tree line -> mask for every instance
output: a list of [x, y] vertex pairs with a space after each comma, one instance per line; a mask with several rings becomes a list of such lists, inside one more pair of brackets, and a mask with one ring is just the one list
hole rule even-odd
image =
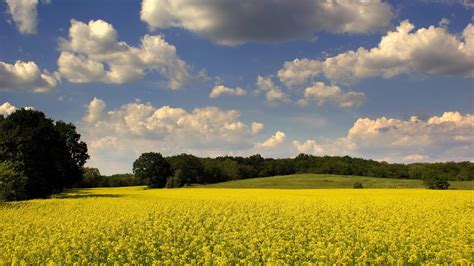
[[6, 118], [0, 115], [0, 200], [18, 200], [38, 198], [45, 198], [53, 194], [62, 192], [64, 188], [81, 187], [102, 187], [147, 185], [151, 187], [180, 187], [192, 184], [205, 184], [250, 178], [301, 173], [352, 175], [391, 178], [424, 179], [428, 188], [447, 188], [449, 180], [474, 180], [474, 163], [468, 162], [393, 164], [344, 156], [317, 156], [301, 154], [293, 158], [285, 158], [281, 159], [265, 158], [258, 154], [247, 157], [237, 157], [227, 156], [212, 158], [202, 158], [187, 154], [164, 157], [159, 153], [143, 153], [133, 164], [133, 174], [121, 174], [109, 176], [102, 176], [98, 169], [83, 167], [89, 157], [86, 143], [80, 140], [80, 135], [73, 124], [49, 119], [41, 112], [33, 110], [19, 109]]
[[386, 178], [417, 179], [422, 179], [428, 182], [440, 182], [458, 180], [474, 180], [474, 164], [470, 162], [423, 163], [403, 164], [381, 162], [346, 156], [317, 156], [301, 154], [293, 158], [276, 159], [272, 158], [264, 158], [258, 154], [247, 157], [237, 157], [227, 156], [212, 158], [201, 158], [188, 154], [182, 154], [168, 157], [164, 157], [159, 153], [143, 153], [133, 164], [133, 171], [135, 176], [151, 187], [180, 187], [190, 184], [207, 184], [242, 179], [302, 173], [351, 175]]
[[149, 185], [142, 179], [137, 178], [134, 174], [130, 173], [108, 175], [102, 175], [99, 170], [100, 169], [89, 167], [84, 167], [84, 175], [82, 180], [78, 183], [76, 187], [84, 188], [105, 187], [117, 187], [136, 186]]

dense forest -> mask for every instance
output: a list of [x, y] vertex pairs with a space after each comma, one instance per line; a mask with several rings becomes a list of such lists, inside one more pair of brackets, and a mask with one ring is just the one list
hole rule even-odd
[[[404, 164], [381, 162], [346, 156], [317, 156], [301, 154], [293, 158], [285, 158], [281, 159], [265, 158], [257, 154], [249, 157], [234, 157], [228, 156], [212, 158], [202, 158], [187, 154], [183, 154], [167, 157], [162, 157], [157, 153], [144, 153], [134, 164], [134, 170], [136, 177], [130, 174], [101, 177], [97, 169], [89, 168], [86, 172], [83, 183], [83, 187], [103, 186], [123, 186], [141, 184], [149, 184], [149, 180], [143, 180], [154, 176], [154, 172], [163, 173], [161, 178], [158, 173], [156, 179], [162, 179], [153, 187], [179, 187], [194, 183], [205, 184], [241, 179], [303, 173], [351, 175], [386, 178], [419, 179], [437, 178], [451, 181], [456, 180], [474, 180], [474, 164], [469, 162], [422, 163]], [[140, 172], [141, 169], [148, 169], [145, 173]], [[90, 172], [96, 172], [92, 178]], [[165, 169], [167, 164], [169, 165], [169, 169]], [[151, 170], [155, 167], [156, 171]]]

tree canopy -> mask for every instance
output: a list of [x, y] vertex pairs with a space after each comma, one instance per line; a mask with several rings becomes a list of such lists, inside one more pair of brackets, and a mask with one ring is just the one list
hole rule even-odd
[[15, 196], [16, 199], [44, 198], [61, 191], [66, 187], [71, 187], [78, 183], [82, 176], [82, 168], [89, 156], [87, 152], [87, 145], [81, 141], [74, 125], [65, 123], [61, 121], [55, 122], [51, 119], [45, 117], [44, 113], [33, 110], [19, 109], [9, 116], [0, 120], [0, 161], [13, 163], [18, 174], [25, 177], [22, 196]]
[[155, 188], [160, 188], [165, 187], [167, 180], [172, 174], [171, 167], [167, 160], [159, 153], [150, 152], [148, 153], [143, 153], [133, 164], [133, 171], [136, 177], [147, 181], [150, 187]]
[[188, 154], [182, 154], [164, 158], [171, 164], [171, 172], [168, 176], [170, 179], [166, 187], [178, 187], [188, 184], [196, 183], [203, 184], [221, 182], [231, 180], [279, 175], [286, 175], [300, 173], [351, 175], [386, 178], [419, 179], [474, 180], [474, 164], [470, 162], [423, 163], [405, 164], [390, 163], [345, 156], [317, 156], [301, 154], [293, 158], [283, 158], [279, 159], [265, 158], [258, 154], [247, 157], [237, 157], [227, 156], [212, 158], [201, 158]]

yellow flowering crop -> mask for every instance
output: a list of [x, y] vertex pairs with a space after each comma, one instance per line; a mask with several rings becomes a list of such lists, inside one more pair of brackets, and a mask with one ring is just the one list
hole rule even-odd
[[0, 205], [0, 264], [48, 263], [167, 264], [302, 264], [306, 263], [343, 264], [442, 264], [451, 263], [472, 265], [474, 248], [474, 191], [386, 190], [289, 190], [255, 189], [208, 189], [204, 188], [147, 190], [136, 188], [95, 189], [87, 190], [62, 198], [11, 203]]

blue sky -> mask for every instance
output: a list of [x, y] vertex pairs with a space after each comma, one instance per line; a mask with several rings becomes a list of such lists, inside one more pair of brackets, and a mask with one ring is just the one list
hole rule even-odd
[[[394, 162], [473, 160], [474, 52], [473, 2], [468, 0], [452, 1], [327, 1], [333, 5], [323, 5], [321, 1], [307, 1], [300, 5], [282, 1], [202, 1], [182, 0], [169, 2], [157, 0], [131, 1], [64, 1], [6, 0], [2, 5], [0, 24], [0, 110], [6, 116], [15, 108], [31, 106], [46, 113], [49, 117], [75, 123], [89, 145], [91, 157], [89, 165], [97, 167], [106, 174], [131, 171], [131, 164], [142, 151], [157, 151], [168, 155], [187, 152], [204, 156], [261, 154], [265, 156], [290, 157], [302, 152], [318, 155], [348, 155]], [[76, 59], [101, 64], [105, 72], [97, 75], [77, 63]], [[220, 85], [227, 89], [215, 98], [209, 96], [212, 89]], [[153, 49], [143, 49], [142, 41], [147, 34], [150, 38]], [[41, 73], [49, 78], [46, 85]], [[361, 13], [354, 13], [355, 8], [361, 8]], [[245, 91], [236, 96], [238, 89]]]

